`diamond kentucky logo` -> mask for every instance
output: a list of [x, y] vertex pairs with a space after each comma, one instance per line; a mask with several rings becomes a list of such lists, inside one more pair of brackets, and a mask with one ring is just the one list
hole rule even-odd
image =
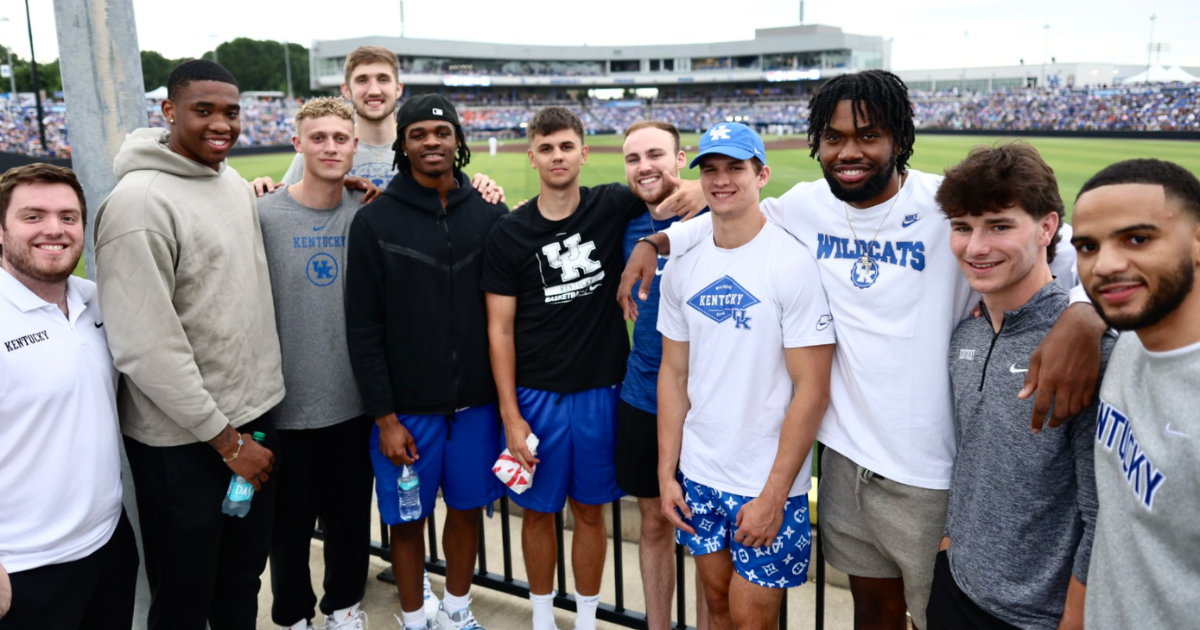
[[761, 301], [729, 276], [724, 276], [703, 289], [688, 300], [687, 304], [718, 324], [735, 317], [739, 323], [737, 327], [749, 329], [748, 323], [751, 319], [746, 316], [745, 310]]

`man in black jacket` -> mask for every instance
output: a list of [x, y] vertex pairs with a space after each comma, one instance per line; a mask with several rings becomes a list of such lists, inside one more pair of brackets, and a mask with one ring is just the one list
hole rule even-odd
[[[399, 114], [395, 176], [379, 200], [362, 209], [351, 226], [346, 274], [347, 333], [352, 365], [367, 413], [376, 419], [370, 444], [380, 511], [391, 532], [393, 567], [401, 600], [403, 627], [418, 630], [436, 626], [422, 608], [423, 526], [441, 488], [448, 509], [443, 538], [447, 567], [445, 596], [435, 624], [445, 630], [468, 630], [478, 627], [469, 609], [469, 592], [479, 537], [479, 509], [502, 496], [503, 487], [491, 472], [491, 464], [501, 449], [495, 388], [489, 362], [485, 301], [480, 286], [483, 241], [494, 223], [508, 211], [505, 205], [488, 205], [461, 171], [471, 156], [453, 104], [434, 93], [408, 99]], [[401, 518], [397, 483], [404, 466], [410, 466], [420, 477], [421, 516], [407, 521]]]

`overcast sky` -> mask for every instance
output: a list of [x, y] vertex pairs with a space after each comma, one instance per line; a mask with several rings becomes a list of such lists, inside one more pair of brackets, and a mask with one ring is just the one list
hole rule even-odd
[[[1108, 62], [1146, 64], [1154, 13], [1153, 41], [1170, 45], [1160, 58], [1164, 65], [1200, 66], [1200, 3], [1193, 0], [1149, 0], [1143, 3], [1108, 0], [1019, 0], [970, 2], [966, 0], [836, 0], [810, 0], [805, 3], [805, 23], [839, 26], [848, 32], [894, 38], [892, 68], [905, 70], [987, 65], [1040, 64], [1044, 57], [1055, 57], [1061, 62]], [[799, 23], [799, 1], [770, 0], [600, 0], [594, 3], [529, 0], [407, 0], [404, 4], [406, 37], [505, 43], [619, 45], [753, 40], [754, 29]], [[284, 40], [310, 45], [313, 40], [400, 34], [400, 0], [201, 0], [195, 3], [166, 0], [133, 0], [140, 48], [159, 51], [168, 57], [198, 56], [219, 42], [239, 37]], [[29, 46], [22, 0], [0, 0], [0, 40], [27, 59]], [[39, 60], [48, 61], [58, 57], [52, 0], [31, 0], [34, 41]]]

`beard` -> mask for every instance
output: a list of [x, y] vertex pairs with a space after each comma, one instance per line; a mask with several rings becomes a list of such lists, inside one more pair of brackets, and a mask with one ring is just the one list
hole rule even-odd
[[866, 202], [876, 197], [885, 190], [896, 168], [896, 156], [892, 155], [885, 167], [880, 169], [857, 189], [845, 189], [835, 176], [831, 169], [827, 169], [823, 163], [821, 165], [823, 174], [830, 187], [832, 194], [838, 199], [844, 202], [853, 204]]
[[[1126, 315], [1107, 314], [1099, 301], [1092, 301], [1095, 309], [1108, 326], [1117, 330], [1132, 331], [1151, 327], [1159, 323], [1176, 310], [1190, 294], [1194, 286], [1195, 278], [1195, 271], [1192, 260], [1188, 257], [1183, 259], [1175, 271], [1163, 277], [1159, 287], [1150, 297], [1145, 306], [1138, 312]], [[1120, 281], [1120, 278], [1110, 279], [1105, 278], [1103, 282]]]
[[[51, 283], [61, 282], [65, 280], [73, 273], [78, 261], [78, 256], [73, 257], [73, 260], [63, 260], [61, 265], [55, 266], [39, 265], [34, 262], [33, 257], [32, 247], [28, 245], [19, 245], [13, 240], [9, 239], [6, 233], [4, 238], [0, 255], [6, 267], [24, 276], [40, 282]], [[73, 246], [67, 245], [68, 250]]]
[[637, 197], [647, 204], [653, 206], [659, 205], [679, 189], [667, 186], [661, 186], [657, 194], [650, 197], [645, 196], [642, 191], [635, 186], [632, 186], [631, 189]]

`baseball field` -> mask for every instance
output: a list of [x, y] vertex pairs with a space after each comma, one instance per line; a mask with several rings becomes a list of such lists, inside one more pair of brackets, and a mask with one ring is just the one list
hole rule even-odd
[[[1109, 164], [1129, 158], [1152, 157], [1177, 162], [1200, 176], [1200, 143], [1181, 141], [1084, 139], [1080, 138], [1030, 138], [1025, 140], [1036, 147], [1055, 171], [1069, 216], [1075, 196], [1087, 178]], [[467, 171], [485, 173], [503, 185], [510, 204], [536, 195], [538, 187], [537, 173], [530, 166], [525, 153], [525, 141], [512, 141], [502, 144], [496, 156], [489, 156], [486, 144], [472, 144], [472, 160]], [[799, 181], [810, 181], [821, 177], [819, 166], [809, 155], [802, 138], [776, 140], [765, 137], [772, 176], [763, 196], [779, 196]], [[910, 167], [924, 172], [939, 173], [963, 159], [972, 147], [1011, 140], [997, 136], [966, 136], [918, 135]], [[590, 136], [587, 143], [592, 151], [581, 173], [581, 184], [590, 185], [626, 180], [620, 148], [622, 136]], [[230, 158], [230, 162], [246, 180], [265, 175], [278, 179], [286, 170], [292, 158], [292, 153]], [[682, 139], [690, 160], [695, 153], [698, 136], [690, 134]], [[682, 174], [687, 179], [698, 179], [698, 172], [693, 171]]]

